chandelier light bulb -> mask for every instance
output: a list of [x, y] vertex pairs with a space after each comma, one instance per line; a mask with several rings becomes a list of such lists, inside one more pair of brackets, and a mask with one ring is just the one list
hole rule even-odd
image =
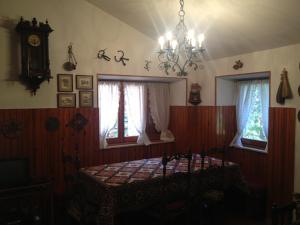
[[177, 46], [177, 42], [178, 41], [174, 40], [171, 42], [171, 46], [173, 50], [175, 50]]
[[196, 41], [193, 37], [191, 40], [191, 46], [194, 47], [196, 46]]
[[194, 39], [194, 30], [189, 30], [187, 35], [187, 39], [190, 40]]
[[171, 41], [172, 37], [172, 33], [171, 32], [167, 32], [166, 35], [166, 39], [169, 41]]
[[161, 50], [163, 49], [164, 45], [164, 43], [165, 41], [163, 36], [161, 36], [158, 41], [159, 41], [160, 46]]
[[200, 47], [202, 47], [202, 44], [205, 38], [204, 34], [200, 34], [198, 37], [199, 48]]

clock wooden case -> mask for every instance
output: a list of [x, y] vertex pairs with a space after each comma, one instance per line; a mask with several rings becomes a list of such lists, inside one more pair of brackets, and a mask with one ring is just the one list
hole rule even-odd
[[48, 38], [49, 34], [53, 31], [49, 25], [47, 20], [45, 23], [39, 22], [34, 17], [31, 22], [26, 20], [25, 21], [22, 17], [16, 27], [16, 31], [20, 34], [21, 50], [21, 65], [22, 71], [20, 77], [21, 81], [28, 87], [35, 96], [37, 88], [39, 88], [41, 83], [46, 80], [48, 81], [52, 78], [49, 66], [49, 53]]

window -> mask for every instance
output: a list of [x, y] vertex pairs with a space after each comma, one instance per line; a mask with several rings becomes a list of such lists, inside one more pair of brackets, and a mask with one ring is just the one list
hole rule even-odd
[[151, 142], [148, 140], [160, 140], [160, 132], [156, 131], [154, 123], [150, 114], [149, 93], [146, 83], [134, 82], [128, 82], [122, 81], [118, 82], [112, 81], [100, 81], [98, 90], [99, 102], [100, 140], [100, 148], [104, 148], [108, 145], [128, 143], [141, 143], [145, 144]]
[[268, 120], [269, 98], [269, 79], [264, 79], [258, 80], [237, 81], [237, 97], [236, 101], [237, 121], [237, 133], [233, 142], [235, 146], [244, 147], [248, 147], [258, 149], [265, 149], [266, 147], [268, 135]]
[[[121, 82], [119, 84], [119, 88], [120, 94], [118, 112], [118, 116], [112, 129], [108, 131], [107, 140], [108, 144], [130, 143], [138, 141], [137, 140], [138, 135], [139, 135], [134, 126], [133, 121], [129, 121], [128, 117], [129, 113], [129, 108], [128, 101], [126, 101], [124, 93], [124, 84], [125, 83]], [[140, 115], [133, 115], [133, 117], [137, 117]], [[132, 112], [135, 114], [138, 112]]]

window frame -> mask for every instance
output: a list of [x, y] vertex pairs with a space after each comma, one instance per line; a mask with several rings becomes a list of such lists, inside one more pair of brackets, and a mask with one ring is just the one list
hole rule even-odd
[[[269, 86], [269, 111], [270, 113], [271, 101], [271, 71], [260, 71], [262, 72], [257, 72], [238, 74], [234, 74], [215, 76], [215, 104], [217, 107], [217, 80], [218, 78], [223, 79], [227, 79], [229, 78], [235, 82], [239, 81], [252, 80], [268, 80]], [[268, 153], [268, 141], [269, 137], [267, 137], [267, 141], [262, 141], [244, 138], [242, 136], [241, 139], [242, 146], [238, 146], [232, 143], [231, 146], [233, 147], [254, 151], [264, 153]], [[268, 117], [269, 123], [269, 125], [268, 130], [270, 126], [269, 113]]]
[[[124, 82], [134, 82], [136, 81], [116, 80], [116, 81], [120, 82], [120, 97], [119, 101], [118, 122], [118, 137], [114, 138], [106, 138], [106, 140], [109, 146], [127, 144], [136, 144], [137, 142], [138, 136], [130, 136], [124, 137], [125, 127], [124, 123], [125, 105], [124, 86]], [[150, 106], [149, 91], [147, 87], [147, 111], [146, 128], [146, 132], [148, 136], [151, 141], [159, 141], [160, 139], [160, 132], [156, 132], [155, 125], [152, 118], [150, 110]], [[101, 80], [98, 80], [98, 87], [99, 89], [99, 84]], [[142, 81], [137, 81], [140, 82]]]

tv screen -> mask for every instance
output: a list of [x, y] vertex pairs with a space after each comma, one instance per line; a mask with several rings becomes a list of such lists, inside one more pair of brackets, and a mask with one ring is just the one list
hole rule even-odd
[[7, 160], [0, 160], [0, 188], [6, 188], [19, 186], [27, 184], [30, 182], [29, 168], [28, 161], [27, 159], [11, 159]]

